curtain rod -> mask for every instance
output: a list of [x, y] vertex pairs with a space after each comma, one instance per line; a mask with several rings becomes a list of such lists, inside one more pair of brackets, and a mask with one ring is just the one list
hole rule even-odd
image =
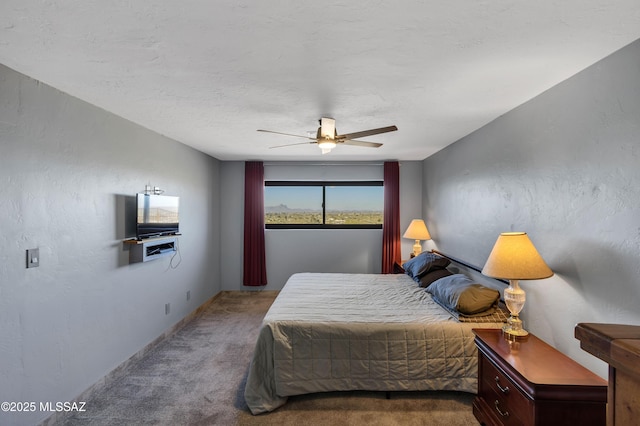
[[[292, 161], [286, 162], [270, 161], [266, 161], [262, 163], [266, 166], [383, 166], [385, 162], [333, 162], [329, 163], [321, 162]], [[401, 166], [402, 163], [398, 161]]]

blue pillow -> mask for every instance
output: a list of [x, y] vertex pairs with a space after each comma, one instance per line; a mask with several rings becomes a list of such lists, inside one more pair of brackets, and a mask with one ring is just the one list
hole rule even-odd
[[498, 290], [489, 288], [475, 282], [463, 274], [454, 274], [437, 280], [427, 287], [426, 291], [431, 294], [435, 301], [448, 308], [459, 312], [466, 315], [471, 315], [486, 311], [493, 308], [498, 302], [500, 295]]
[[429, 272], [445, 268], [450, 264], [450, 260], [441, 256], [428, 252], [423, 252], [403, 264], [403, 266], [405, 273], [412, 277], [417, 282], [419, 282], [421, 277]]

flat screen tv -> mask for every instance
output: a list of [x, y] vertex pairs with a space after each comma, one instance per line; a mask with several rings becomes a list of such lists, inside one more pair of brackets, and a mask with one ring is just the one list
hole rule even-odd
[[138, 239], [177, 234], [179, 231], [179, 197], [153, 194], [138, 193], [137, 196], [136, 214], [137, 218], [136, 225], [136, 235]]

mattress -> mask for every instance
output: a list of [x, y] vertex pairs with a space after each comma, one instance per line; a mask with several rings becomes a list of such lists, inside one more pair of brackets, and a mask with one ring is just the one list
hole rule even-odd
[[273, 410], [286, 403], [288, 396], [319, 392], [360, 390], [383, 391], [453, 390], [467, 392], [477, 392], [477, 355], [472, 328], [500, 328], [503, 324], [488, 322], [460, 322], [438, 304], [408, 276], [403, 274], [364, 274], [300, 273], [291, 276], [264, 318], [248, 373], [244, 399], [252, 413], [257, 414]]

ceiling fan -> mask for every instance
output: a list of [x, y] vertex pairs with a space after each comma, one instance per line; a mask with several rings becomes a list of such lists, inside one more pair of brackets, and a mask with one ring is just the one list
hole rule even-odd
[[365, 147], [378, 148], [384, 144], [378, 143], [355, 140], [357, 138], [369, 136], [398, 130], [396, 126], [391, 126], [368, 130], [352, 133], [339, 135], [336, 130], [335, 125], [335, 119], [323, 117], [319, 120], [320, 124], [315, 137], [297, 135], [267, 130], [257, 130], [260, 132], [264, 132], [303, 138], [311, 140], [311, 142], [304, 142], [274, 146], [269, 148], [277, 148], [296, 145], [309, 144], [317, 144], [324, 154], [328, 153], [339, 144]]

